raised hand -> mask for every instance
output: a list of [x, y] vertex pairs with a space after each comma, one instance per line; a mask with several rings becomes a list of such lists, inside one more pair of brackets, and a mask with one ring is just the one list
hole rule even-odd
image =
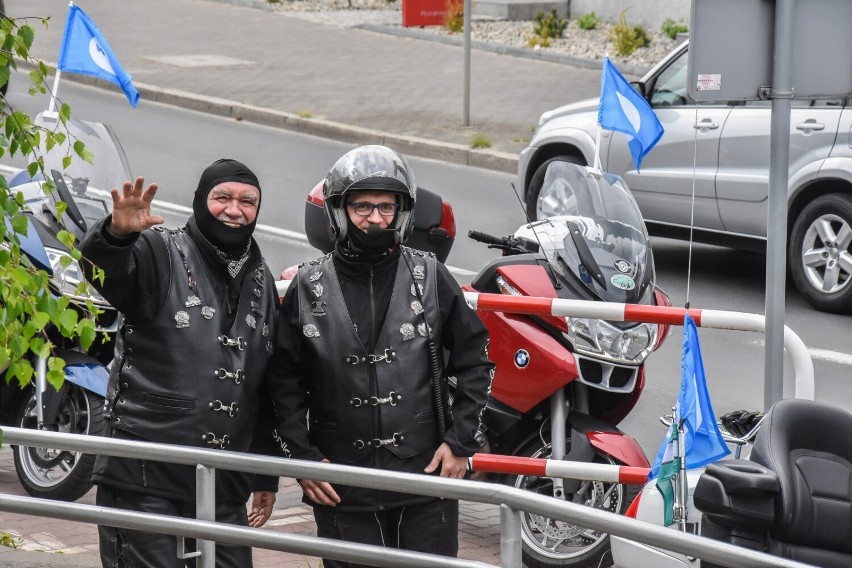
[[124, 181], [121, 194], [115, 187], [111, 191], [113, 205], [112, 222], [108, 229], [113, 234], [117, 236], [128, 236], [142, 231], [164, 222], [163, 217], [151, 214], [150, 205], [154, 198], [158, 187], [156, 183], [151, 183], [143, 192], [144, 178], [140, 176], [132, 182]]

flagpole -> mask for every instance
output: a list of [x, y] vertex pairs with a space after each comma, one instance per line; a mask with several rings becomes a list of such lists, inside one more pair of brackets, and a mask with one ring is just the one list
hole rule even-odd
[[602, 172], [602, 164], [600, 158], [600, 149], [602, 134], [602, 128], [599, 122], [597, 127], [595, 143], [594, 167], [598, 172]]
[[56, 105], [56, 95], [58, 88], [60, 77], [62, 72], [57, 68], [53, 87], [52, 89], [50, 101], [48, 110], [42, 114], [44, 118], [54, 119], [58, 118], [58, 112], [55, 111]]
[[[59, 63], [57, 65], [55, 77], [48, 109], [43, 115], [44, 118], [54, 119], [54, 120], [58, 118], [58, 114], [56, 111], [56, 95], [58, 91], [59, 82], [61, 75], [61, 71], [58, 67]], [[68, 3], [69, 9], [74, 6], [73, 0]]]
[[676, 504], [677, 518], [681, 532], [686, 532], [686, 528], [688, 512], [688, 488], [686, 467], [685, 460], [685, 452], [684, 420], [677, 411], [676, 413], [678, 432], [678, 436], [679, 470], [677, 478], [677, 493]]

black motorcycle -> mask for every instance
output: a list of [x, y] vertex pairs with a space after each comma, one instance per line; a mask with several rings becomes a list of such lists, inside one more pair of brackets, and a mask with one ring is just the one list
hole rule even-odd
[[[118, 323], [118, 313], [90, 286], [84, 296], [79, 294], [77, 285], [84, 280], [82, 268], [56, 236], [63, 229], [79, 239], [90, 225], [109, 213], [111, 204], [108, 190], [131, 178], [124, 153], [113, 131], [104, 124], [69, 120], [66, 143], [40, 152], [44, 159], [44, 172], [32, 177], [23, 169], [7, 179], [12, 192], [22, 192], [25, 202], [24, 211], [29, 223], [27, 235], [21, 237], [21, 249], [35, 266], [49, 272], [51, 293], [66, 296], [70, 301], [69, 305], [84, 317], [94, 317], [99, 337], [88, 350], [83, 350], [78, 342], [65, 338], [55, 329], [45, 330], [54, 348], [53, 354], [65, 359], [65, 381], [58, 391], [46, 383], [46, 360], [33, 357], [34, 381], [22, 390], [15, 381], [0, 380], [0, 423], [11, 426], [77, 434], [102, 435], [106, 432], [105, 401], [109, 364], [113, 355], [115, 331]], [[89, 491], [95, 456], [78, 452], [44, 448], [13, 446], [16, 473], [23, 487], [31, 496], [69, 501], [77, 499]], [[83, 141], [93, 156], [93, 164], [76, 157], [68, 168], [62, 168], [63, 157], [74, 154], [70, 146], [77, 140]], [[57, 120], [38, 115], [34, 124], [50, 129], [57, 128]], [[92, 316], [85, 307], [89, 300], [99, 309], [98, 315]], [[68, 205], [64, 215], [59, 215], [57, 205], [60, 201]], [[45, 176], [49, 176], [55, 189], [47, 191]]]

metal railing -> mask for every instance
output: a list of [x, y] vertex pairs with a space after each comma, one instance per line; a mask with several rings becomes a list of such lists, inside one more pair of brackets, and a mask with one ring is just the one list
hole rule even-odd
[[[44, 447], [197, 466], [199, 482], [198, 501], [199, 520], [140, 513], [96, 506], [0, 494], [0, 511], [40, 516], [176, 535], [180, 538], [194, 538], [200, 541], [229, 543], [384, 567], [457, 567], [484, 568], [491, 565], [480, 562], [339, 541], [316, 537], [283, 533], [213, 522], [209, 513], [215, 509], [214, 475], [217, 468], [251, 473], [326, 481], [334, 483], [499, 505], [501, 529], [501, 567], [521, 567], [521, 536], [522, 512], [526, 511], [711, 561], [725, 566], [803, 568], [804, 564], [646, 523], [604, 511], [496, 484], [403, 473], [240, 453], [14, 428], [3, 428], [4, 442], [33, 447]], [[215, 564], [214, 546], [199, 547], [201, 553], [198, 565], [202, 568], [212, 568]]]

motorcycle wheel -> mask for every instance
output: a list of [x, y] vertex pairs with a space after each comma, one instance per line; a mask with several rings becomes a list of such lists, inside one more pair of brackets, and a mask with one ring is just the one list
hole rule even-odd
[[[14, 446], [13, 450], [16, 472], [20, 482], [30, 496], [65, 501], [75, 501], [92, 488], [91, 477], [96, 456], [92, 454], [46, 448]], [[60, 401], [55, 432], [101, 436], [106, 433], [107, 423], [104, 413], [104, 399], [75, 385], [70, 385]], [[34, 390], [29, 396], [24, 398], [14, 422], [22, 428], [36, 428], [36, 400]]]
[[[523, 512], [522, 529], [523, 561], [528, 568], [543, 568], [557, 566], [570, 566], [574, 568], [597, 568], [604, 565], [601, 560], [610, 552], [609, 534], [546, 517], [539, 514]], [[623, 514], [641, 488], [622, 484], [583, 480], [577, 492], [566, 495], [566, 500], [619, 514]], [[521, 475], [505, 477], [504, 484], [547, 496], [553, 496], [552, 479], [543, 477]], [[537, 458], [551, 458], [551, 445], [535, 440], [515, 455]], [[611, 457], [599, 452], [595, 456], [595, 463], [616, 463]]]

